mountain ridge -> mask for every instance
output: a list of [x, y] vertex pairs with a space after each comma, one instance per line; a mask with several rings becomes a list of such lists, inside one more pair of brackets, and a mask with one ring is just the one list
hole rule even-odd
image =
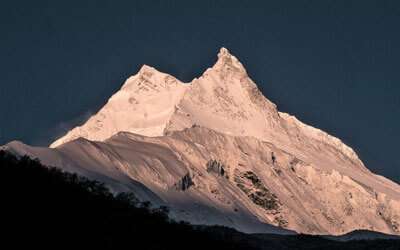
[[[220, 111], [226, 111], [226, 106], [239, 105], [235, 102], [235, 98], [225, 98], [227, 89], [220, 88], [221, 82], [226, 82], [228, 77], [232, 74], [239, 75], [240, 84], [246, 86], [245, 91], [249, 92], [249, 99], [256, 104], [266, 107], [272, 115], [272, 119], [260, 118], [255, 121], [262, 123], [268, 121], [276, 124], [270, 124], [269, 128], [275, 129], [279, 126], [275, 120], [279, 120], [278, 116], [283, 116], [284, 120], [311, 131], [312, 127], [301, 122], [288, 114], [277, 111], [277, 106], [263, 96], [257, 86], [248, 76], [244, 67], [236, 57], [232, 55], [226, 48], [222, 47], [218, 54], [218, 60], [212, 67], [207, 69], [199, 78], [194, 78], [190, 83], [184, 83], [172, 76], [147, 65], [143, 65], [138, 72], [138, 73], [128, 78], [122, 86], [120, 91], [113, 95], [98, 113], [90, 118], [87, 123], [80, 126], [70, 131], [64, 136], [58, 139], [49, 146], [55, 147], [71, 139], [79, 137], [83, 137], [94, 140], [105, 140], [117, 132], [124, 131], [152, 136], [158, 136], [169, 132], [167, 130], [179, 130], [193, 125], [197, 121], [188, 120], [187, 115], [192, 115], [193, 111], [186, 112], [185, 117], [180, 114], [181, 110], [177, 110], [181, 103], [185, 101], [185, 96], [190, 95], [196, 95], [196, 91], [203, 92], [201, 88], [209, 84], [207, 77], [212, 78], [220, 75], [222, 79], [215, 80], [217, 88], [211, 91], [215, 91], [217, 96], [224, 96], [225, 107], [220, 107]], [[155, 127], [156, 132], [151, 126], [149, 131], [141, 125], [134, 129], [135, 124], [122, 125], [122, 128], [108, 128], [105, 134], [98, 137], [90, 135], [90, 128], [84, 128], [91, 126], [95, 132], [98, 130], [104, 131], [103, 124], [90, 124], [102, 122], [105, 116], [101, 111], [107, 108], [109, 103], [118, 96], [126, 97], [126, 93], [121, 91], [132, 90], [138, 92], [144, 88], [132, 89], [143, 83], [153, 83], [152, 87], [159, 85], [166, 88], [171, 87], [176, 87], [178, 94], [172, 94], [172, 102], [169, 103], [174, 110], [165, 117], [162, 124]], [[322, 136], [324, 142], [327, 142], [340, 149], [350, 158], [356, 160], [359, 164], [363, 164], [357, 155], [350, 147], [346, 145], [339, 139], [320, 130], [316, 129]], [[247, 134], [235, 127], [235, 135], [252, 135], [261, 139], [265, 139], [265, 134]], [[134, 103], [138, 104], [137, 95], [132, 95], [127, 100], [130, 104]], [[233, 114], [240, 117], [244, 115], [245, 111], [241, 110], [236, 110]], [[142, 117], [138, 117], [138, 120], [147, 119], [150, 112], [144, 111]], [[145, 109], [149, 106], [157, 106], [153, 104], [148, 106], [146, 103], [143, 105], [138, 105], [138, 109]], [[210, 127], [231, 135], [230, 131], [216, 127]], [[128, 110], [130, 114], [136, 110]], [[203, 124], [207, 128], [209, 124]], [[261, 130], [257, 126], [256, 131]], [[201, 101], [201, 97], [197, 98]], [[193, 100], [193, 97], [188, 98]]]
[[114, 94], [102, 108], [85, 123], [73, 129], [57, 140], [48, 148], [38, 148], [16, 143], [7, 144], [3, 148], [18, 155], [28, 155], [41, 159], [44, 164], [55, 166], [103, 181], [111, 186], [115, 192], [130, 190], [139, 193], [139, 198], [171, 207], [171, 216], [197, 224], [215, 224], [233, 227], [241, 231], [255, 233], [272, 230], [270, 225], [281, 227], [281, 233], [287, 230], [311, 234], [342, 234], [355, 230], [371, 230], [393, 234], [400, 234], [400, 189], [399, 185], [369, 171], [353, 150], [339, 139], [323, 131], [305, 124], [288, 114], [279, 112], [277, 106], [266, 98], [251, 79], [240, 61], [225, 48], [220, 49], [217, 62], [200, 76], [189, 83], [184, 83], [172, 76], [147, 65], [142, 66], [138, 73], [128, 78], [119, 91]]

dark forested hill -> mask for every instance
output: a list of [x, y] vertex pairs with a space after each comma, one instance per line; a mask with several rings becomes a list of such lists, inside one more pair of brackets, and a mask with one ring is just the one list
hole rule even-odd
[[26, 157], [18, 158], [4, 151], [0, 151], [0, 184], [1, 212], [0, 220], [2, 249], [16, 248], [22, 246], [33, 248], [37, 247], [58, 249], [65, 248], [80, 249], [84, 248], [93, 249], [198, 249], [323, 249], [400, 249], [400, 241], [392, 240], [354, 241], [345, 243], [327, 240], [319, 237], [303, 236], [251, 235], [241, 233], [229, 228], [194, 226], [181, 222], [175, 222], [168, 219], [168, 208], [152, 208], [150, 204], [138, 202], [133, 194], [124, 193], [117, 195], [112, 195], [103, 184], [77, 175], [63, 172], [56, 168], [43, 166], [40, 162]]

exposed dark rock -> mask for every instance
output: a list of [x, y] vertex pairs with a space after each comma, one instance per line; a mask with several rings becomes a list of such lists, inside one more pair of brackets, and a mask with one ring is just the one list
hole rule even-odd
[[[246, 172], [242, 173], [238, 176], [235, 179], [236, 184], [255, 204], [260, 206], [264, 208], [265, 210], [270, 211], [275, 211], [279, 210], [280, 206], [277, 196], [269, 191], [255, 173], [251, 171]], [[282, 222], [281, 224], [286, 224]]]
[[289, 167], [292, 172], [296, 172], [296, 167], [300, 166], [304, 164], [305, 163], [300, 160], [301, 159], [295, 158], [293, 158], [289, 163]]
[[228, 178], [228, 176], [225, 170], [225, 165], [220, 162], [216, 160], [209, 160], [211, 161], [207, 162], [207, 172], [217, 174], [219, 176], [226, 176], [224, 177]]
[[274, 165], [276, 162], [276, 155], [275, 157], [274, 152], [271, 152], [271, 156], [272, 164]]
[[180, 190], [184, 191], [188, 189], [195, 184], [193, 181], [193, 180], [189, 173], [188, 173], [182, 177], [175, 185], [175, 187], [179, 190]]
[[275, 217], [274, 221], [277, 225], [278, 224], [279, 227], [286, 227], [288, 226], [288, 222], [284, 219], [283, 218], [282, 216], [277, 216], [279, 217]]
[[278, 168], [275, 167], [273, 168], [276, 173], [276, 174], [280, 176], [282, 174], [282, 170]]

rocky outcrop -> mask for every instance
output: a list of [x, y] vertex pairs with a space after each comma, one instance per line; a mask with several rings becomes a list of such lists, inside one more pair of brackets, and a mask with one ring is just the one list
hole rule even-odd
[[235, 177], [236, 186], [247, 195], [253, 203], [262, 208], [269, 214], [273, 215], [273, 222], [277, 225], [281, 227], [288, 227], [288, 221], [284, 219], [284, 215], [280, 214], [281, 210], [281, 204], [277, 196], [268, 189], [254, 172], [250, 171], [245, 171], [247, 172], [237, 174]]
[[218, 176], [229, 178], [225, 169], [225, 165], [220, 162], [216, 160], [211, 160], [207, 162], [207, 172], [215, 174]]
[[192, 186], [195, 185], [192, 178], [189, 173], [185, 175], [174, 185], [177, 190], [179, 190], [184, 191], [188, 189]]
[[238, 176], [236, 176], [235, 180], [236, 184], [256, 205], [260, 206], [269, 212], [275, 213], [279, 210], [280, 204], [276, 195], [272, 193], [264, 186], [262, 182], [255, 173], [251, 171], [246, 172], [242, 173]]

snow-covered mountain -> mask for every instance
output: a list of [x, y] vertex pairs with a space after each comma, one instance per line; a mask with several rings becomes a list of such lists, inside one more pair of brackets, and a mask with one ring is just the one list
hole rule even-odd
[[143, 66], [137, 74], [127, 79], [120, 90], [112, 96], [104, 107], [81, 126], [75, 128], [46, 148], [33, 147], [17, 142], [8, 143], [3, 148], [19, 155], [27, 154], [40, 159], [44, 164], [56, 166], [106, 182], [115, 191], [133, 191], [143, 200], [149, 200], [158, 205], [164, 204], [171, 207], [173, 217], [197, 224], [218, 224], [230, 226], [246, 232], [286, 232], [270, 225], [305, 233], [318, 234], [342, 234], [355, 230], [370, 230], [393, 234], [400, 234], [400, 186], [383, 177], [371, 173], [364, 165], [353, 150], [338, 139], [320, 130], [302, 123], [293, 116], [278, 111], [276, 105], [264, 97], [237, 58], [223, 47], [214, 66], [206, 70], [203, 75], [189, 83], [183, 83], [175, 78], [148, 66]]

